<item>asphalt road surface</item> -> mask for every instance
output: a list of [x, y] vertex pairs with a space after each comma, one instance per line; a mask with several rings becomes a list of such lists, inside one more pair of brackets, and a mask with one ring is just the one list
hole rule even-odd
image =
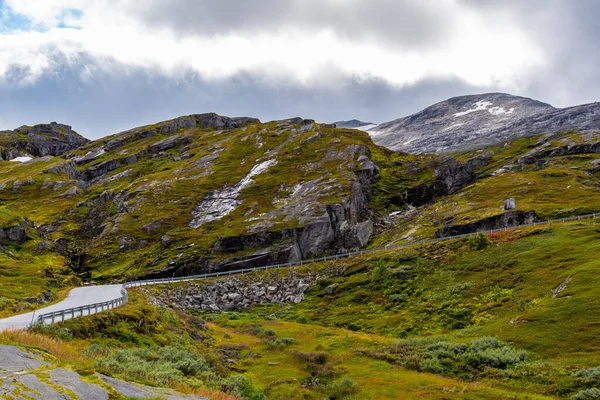
[[121, 297], [122, 284], [115, 284], [113, 285], [90, 286], [75, 288], [70, 292], [66, 299], [53, 305], [30, 312], [3, 319], [0, 319], [0, 331], [11, 329], [22, 329], [27, 327], [35, 317], [42, 314], [96, 303], [110, 301]]

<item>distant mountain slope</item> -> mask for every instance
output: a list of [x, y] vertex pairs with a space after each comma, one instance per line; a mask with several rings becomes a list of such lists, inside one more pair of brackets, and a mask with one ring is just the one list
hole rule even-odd
[[355, 119], [351, 119], [353, 120], [342, 121], [338, 121], [334, 123], [338, 128], [359, 128], [367, 126], [370, 126], [377, 125], [371, 122], [366, 122]]
[[391, 149], [413, 153], [450, 153], [482, 147], [514, 138], [557, 131], [574, 129], [579, 130], [600, 129], [600, 104], [596, 103], [561, 109], [557, 109], [548, 104], [527, 98], [499, 93], [484, 94], [455, 97], [433, 105], [415, 114], [376, 126], [368, 130], [375, 142]]

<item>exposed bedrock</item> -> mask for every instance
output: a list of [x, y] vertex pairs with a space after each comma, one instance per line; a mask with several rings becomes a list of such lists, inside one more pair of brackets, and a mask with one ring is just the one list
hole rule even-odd
[[478, 157], [462, 163], [451, 157], [444, 157], [439, 160], [440, 165], [434, 170], [434, 179], [433, 183], [420, 185], [414, 187], [396, 197], [391, 199], [392, 203], [399, 205], [409, 205], [417, 207], [425, 204], [437, 198], [452, 194], [475, 182], [476, 177], [474, 168], [477, 166], [486, 165], [488, 161], [485, 157]]
[[[282, 264], [322, 255], [340, 253], [356, 250], [366, 245], [373, 233], [374, 217], [368, 206], [372, 186], [379, 177], [379, 168], [365, 155], [360, 155], [358, 159], [359, 165], [350, 195], [338, 204], [322, 205], [323, 213], [313, 218], [300, 227], [273, 231], [262, 231], [244, 235], [220, 238], [214, 245], [212, 256], [200, 256], [192, 260], [172, 260], [160, 270], [145, 275], [144, 278], [172, 277], [174, 275], [184, 275], [249, 268], [267, 265]], [[215, 261], [214, 256], [218, 256], [219, 261]]]
[[434, 233], [437, 238], [473, 233], [480, 231], [486, 231], [496, 229], [508, 228], [540, 221], [534, 212], [516, 211], [512, 211], [489, 217], [466, 224], [456, 225], [448, 224]]
[[34, 227], [30, 220], [24, 220], [17, 224], [12, 226], [4, 227], [0, 227], [0, 244], [5, 244], [14, 243], [21, 244], [30, 239], [27, 230]]

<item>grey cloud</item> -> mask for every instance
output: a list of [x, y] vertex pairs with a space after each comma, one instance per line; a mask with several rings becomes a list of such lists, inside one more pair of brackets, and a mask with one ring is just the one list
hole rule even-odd
[[359, 118], [382, 122], [416, 111], [432, 103], [459, 93], [476, 93], [489, 90], [489, 88], [475, 88], [455, 80], [428, 80], [411, 87], [395, 88], [379, 80], [358, 80], [351, 78], [339, 78], [337, 87], [301, 87], [291, 84], [268, 85], [260, 75], [242, 74], [223, 81], [208, 81], [191, 72], [185, 73], [177, 80], [139, 69], [133, 70], [124, 66], [117, 66], [109, 73], [96, 72], [92, 81], [80, 79], [81, 71], [74, 66], [46, 75], [33, 86], [7, 86], [0, 89], [0, 129], [12, 129], [20, 125], [56, 121], [73, 125], [74, 129], [89, 138], [97, 138], [137, 126], [188, 114], [214, 111], [224, 115], [257, 117], [264, 121], [300, 116], [326, 122], [342, 119]]
[[139, 19], [149, 26], [168, 28], [177, 34], [211, 36], [233, 33], [241, 34], [263, 32], [276, 33], [285, 30], [316, 30], [327, 29], [344, 38], [356, 41], [376, 41], [384, 44], [406, 48], [420, 48], [434, 46], [444, 42], [458, 21], [451, 12], [456, 8], [440, 2], [405, 0], [348, 0], [344, 1], [332, 0], [257, 0], [253, 1], [237, 0], [173, 0], [169, 1], [149, 0], [141, 6], [137, 0], [125, 4], [127, 14]]
[[559, 0], [532, 0], [524, 1], [516, 0], [496, 1], [474, 0], [463, 0], [463, 4], [478, 12], [491, 16], [502, 14], [508, 15], [514, 20], [516, 25], [526, 31], [528, 36], [541, 48], [545, 58], [545, 65], [542, 70], [533, 72], [522, 86], [529, 96], [541, 99], [562, 107], [596, 101], [600, 96], [600, 46], [600, 24], [600, 2], [593, 0], [563, 1]]

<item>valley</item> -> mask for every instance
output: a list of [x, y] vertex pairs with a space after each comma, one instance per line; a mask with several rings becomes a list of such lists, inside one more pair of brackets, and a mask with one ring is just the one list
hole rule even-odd
[[[598, 389], [597, 296], [597, 263], [600, 203], [600, 128], [587, 111], [562, 120], [565, 109], [510, 95], [490, 94], [438, 104], [411, 122], [423, 127], [419, 139], [445, 143], [426, 129], [446, 130], [444, 115], [473, 119], [473, 129], [459, 128], [474, 140], [467, 146], [403, 148], [401, 152], [375, 132], [360, 129], [372, 125], [356, 120], [343, 127], [301, 118], [264, 122], [251, 118], [231, 118], [212, 113], [188, 115], [89, 141], [63, 124], [42, 124], [3, 132], [0, 167], [0, 317], [29, 318], [28, 314], [64, 300], [71, 289], [93, 291], [137, 280], [155, 280], [152, 285], [128, 287], [129, 302], [120, 307], [58, 323], [0, 332], [0, 343], [34, 354], [46, 367], [102, 388], [101, 398], [127, 398], [127, 385], [150, 396], [191, 396], [214, 399], [344, 399], [413, 398], [532, 399], [559, 398], [592, 399]], [[13, 375], [2, 378], [4, 394], [16, 398], [40, 398], [34, 390], [22, 388]], [[162, 284], [156, 280], [250, 269], [275, 265], [286, 267]], [[66, 387], [54, 388], [37, 365], [22, 371], [70, 398], [80, 398]], [[90, 303], [111, 300], [98, 293], [78, 302]], [[515, 198], [516, 208], [504, 210], [504, 200]], [[568, 220], [591, 213], [592, 218]]]

